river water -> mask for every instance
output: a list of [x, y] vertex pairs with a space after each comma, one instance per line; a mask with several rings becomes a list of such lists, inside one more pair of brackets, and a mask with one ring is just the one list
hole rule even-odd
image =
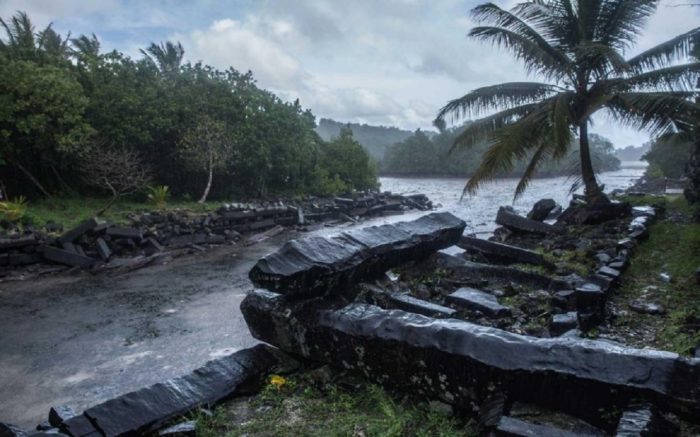
[[[401, 194], [426, 194], [439, 211], [447, 211], [466, 221], [467, 225], [466, 233], [488, 234], [496, 227], [494, 220], [499, 207], [506, 205], [513, 206], [520, 214], [526, 214], [535, 202], [544, 198], [551, 198], [565, 208], [571, 199], [569, 191], [573, 182], [572, 178], [562, 177], [534, 179], [524, 194], [514, 202], [512, 197], [519, 179], [501, 179], [485, 185], [475, 196], [460, 198], [466, 180], [462, 178], [445, 178], [381, 177], [381, 190]], [[620, 170], [602, 173], [598, 176], [599, 182], [605, 185], [605, 191], [628, 188], [642, 175], [646, 167], [644, 162], [624, 162]], [[401, 216], [385, 218], [382, 222], [392, 222], [400, 220], [409, 220], [424, 213], [412, 212]], [[576, 192], [581, 193], [582, 188]]]

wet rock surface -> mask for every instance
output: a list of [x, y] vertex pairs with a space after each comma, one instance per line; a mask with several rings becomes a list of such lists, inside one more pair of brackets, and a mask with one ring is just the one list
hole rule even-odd
[[255, 285], [293, 295], [318, 296], [350, 286], [362, 280], [370, 280], [383, 275], [386, 270], [416, 259], [421, 259], [438, 250], [454, 245], [460, 237], [466, 224], [449, 213], [432, 213], [414, 221], [368, 228], [347, 232], [331, 238], [316, 237], [287, 243], [280, 250], [261, 259], [250, 272], [250, 279]]
[[386, 310], [367, 304], [353, 304], [337, 309], [322, 309], [322, 302], [293, 303], [280, 294], [256, 290], [242, 302], [242, 310], [254, 336], [294, 354], [352, 369], [381, 382], [394, 384], [464, 407], [484, 400], [489, 385], [499, 387], [514, 399], [548, 405], [594, 420], [599, 417], [598, 408], [621, 403], [633, 397], [647, 398], [680, 412], [696, 410], [700, 404], [700, 389], [696, 384], [700, 367], [697, 362], [680, 357], [676, 354], [627, 348], [603, 342], [569, 339], [537, 339], [456, 320], [439, 320], [398, 310]]

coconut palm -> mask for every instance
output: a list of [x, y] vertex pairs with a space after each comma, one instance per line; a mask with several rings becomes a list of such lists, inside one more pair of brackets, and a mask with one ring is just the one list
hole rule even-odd
[[87, 35], [81, 35], [80, 37], [71, 39], [70, 41], [72, 45], [72, 54], [81, 60], [94, 59], [98, 58], [101, 46], [99, 40], [93, 32], [89, 38]]
[[473, 194], [484, 182], [493, 178], [499, 171], [511, 169], [517, 159], [530, 159], [516, 190], [516, 198], [525, 190], [541, 161], [564, 157], [578, 133], [581, 176], [589, 204], [609, 202], [597, 182], [591, 161], [588, 133], [591, 116], [604, 108], [620, 124], [648, 130], [653, 136], [674, 131], [691, 117], [698, 115], [698, 109], [690, 99], [694, 94], [695, 80], [700, 73], [700, 62], [683, 63], [700, 33], [699, 27], [628, 59], [623, 57], [658, 6], [659, 0], [531, 0], [517, 5], [508, 11], [488, 2], [472, 10], [473, 17], [482, 25], [471, 30], [470, 37], [489, 42], [511, 51], [526, 67], [529, 72], [547, 81], [506, 83], [477, 89], [448, 103], [438, 114], [438, 123], [451, 116], [453, 120], [468, 116], [487, 116], [471, 123], [454, 142], [453, 149], [466, 148], [485, 140], [489, 146], [478, 169], [466, 184], [463, 194]]
[[155, 65], [161, 73], [168, 75], [177, 73], [179, 71], [184, 55], [184, 49], [180, 42], [174, 43], [168, 41], [159, 45], [153, 42], [146, 50], [140, 49], [141, 53], [146, 57], [146, 59]]
[[21, 53], [23, 55], [31, 54], [35, 52], [37, 46], [36, 41], [35, 28], [28, 16], [25, 12], [18, 11], [8, 22], [0, 17], [0, 26], [5, 30], [5, 40], [0, 39], [0, 51], [7, 52], [11, 52], [15, 56]]

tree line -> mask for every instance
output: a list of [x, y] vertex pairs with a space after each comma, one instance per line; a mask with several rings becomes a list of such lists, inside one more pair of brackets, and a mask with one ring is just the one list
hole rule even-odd
[[287, 194], [310, 193], [323, 195], [377, 187], [376, 171], [369, 157], [348, 130], [325, 142], [315, 131], [315, 116], [297, 101], [285, 102], [271, 92], [258, 87], [251, 71], [243, 73], [231, 67], [223, 71], [202, 63], [184, 62], [184, 48], [177, 42], [153, 43], [142, 51], [143, 58], [134, 59], [116, 50], [103, 52], [96, 35], [62, 36], [50, 26], [37, 31], [26, 13], [19, 12], [8, 20], [0, 20], [4, 36], [0, 38], [0, 179], [4, 191], [12, 195], [38, 196], [111, 194], [115, 197], [141, 190], [145, 186], [167, 186], [174, 195], [196, 198], [245, 198]]
[[[381, 167], [381, 173], [395, 175], [430, 175], [456, 177], [469, 177], [477, 171], [490, 144], [482, 142], [468, 149], [454, 150], [452, 145], [469, 124], [458, 128], [443, 129], [437, 134], [417, 130], [412, 136], [387, 148]], [[620, 168], [620, 160], [616, 157], [612, 142], [600, 135], [591, 133], [590, 137], [593, 165], [597, 172], [616, 170]], [[560, 159], [550, 159], [539, 166], [537, 176], [545, 177], [576, 174], [578, 170], [578, 146], [573, 144], [570, 151]], [[503, 168], [497, 173], [496, 177], [514, 177], [520, 175], [528, 166], [530, 155], [517, 160], [510, 168]]]

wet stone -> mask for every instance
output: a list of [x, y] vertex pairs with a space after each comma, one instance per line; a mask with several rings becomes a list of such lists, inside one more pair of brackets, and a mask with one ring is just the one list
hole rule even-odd
[[303, 301], [279, 294], [255, 290], [247, 295], [240, 307], [253, 337], [308, 359], [360, 372], [370, 379], [466, 408], [482, 404], [494, 387], [505, 392], [514, 401], [532, 403], [573, 415], [593, 424], [600, 420], [600, 409], [626, 404], [631, 400], [653, 393], [654, 400], [673, 413], [686, 415], [700, 407], [700, 392], [696, 384], [700, 363], [674, 353], [632, 348], [585, 339], [565, 338], [538, 338], [520, 335], [456, 319], [436, 319], [399, 310], [386, 310], [373, 305], [354, 303], [338, 309], [319, 307], [319, 300]]
[[556, 234], [561, 232], [560, 228], [534, 220], [529, 219], [518, 215], [505, 207], [501, 207], [498, 211], [496, 219], [496, 223], [512, 230], [523, 232], [541, 234]]
[[519, 437], [583, 437], [587, 435], [576, 432], [572, 432], [551, 426], [532, 423], [520, 419], [507, 416], [503, 416], [496, 425], [496, 431], [498, 436]]
[[466, 225], [463, 221], [448, 213], [433, 213], [413, 221], [354, 230], [332, 238], [315, 237], [290, 241], [277, 251], [259, 260], [248, 275], [256, 286], [291, 295], [304, 296], [316, 296], [344, 290], [359, 282], [381, 277], [385, 271], [411, 260], [424, 258], [438, 250], [451, 246], [458, 241]]
[[511, 309], [498, 303], [497, 298], [491, 294], [472, 288], [465, 287], [459, 289], [446, 297], [446, 301], [462, 308], [479, 311], [490, 317], [508, 317], [511, 313]]
[[601, 275], [607, 276], [613, 279], [613, 280], [617, 280], [620, 276], [621, 275], [620, 271], [615, 269], [608, 266], [604, 266], [599, 269], [598, 269], [597, 273]]
[[11, 424], [7, 423], [0, 422], [0, 437], [27, 437], [28, 434], [20, 428]]
[[553, 306], [567, 310], [568, 309], [575, 309], [576, 305], [576, 295], [574, 290], [561, 290], [554, 293], [550, 301]]
[[598, 263], [603, 264], [604, 264], [608, 263], [611, 259], [611, 258], [607, 253], [603, 252], [599, 252], [594, 255], [594, 257]]
[[95, 229], [99, 224], [96, 219], [92, 218], [80, 224], [74, 228], [68, 231], [64, 234], [58, 239], [59, 243], [72, 243], [81, 236], [86, 233], [90, 231]]
[[99, 255], [102, 260], [107, 262], [112, 254], [111, 250], [106, 242], [101, 238], [97, 238], [95, 244], [96, 242], [96, 247]]
[[415, 298], [409, 295], [403, 294], [390, 294], [388, 298], [391, 305], [395, 308], [432, 317], [445, 318], [453, 317], [458, 313], [454, 309]]
[[624, 412], [621, 417], [615, 434], [618, 437], [662, 436], [669, 436], [676, 435], [678, 431], [677, 427], [671, 423], [664, 417], [650, 404], [642, 404], [633, 407]]
[[84, 268], [88, 268], [92, 266], [96, 263], [96, 260], [90, 257], [71, 252], [51, 246], [45, 246], [43, 253], [44, 258], [50, 261], [61, 264]]
[[638, 313], [644, 314], [655, 315], [662, 315], [666, 313], [665, 307], [657, 303], [644, 301], [643, 299], [637, 299], [632, 301], [631, 301], [629, 305], [630, 309]]
[[472, 237], [463, 236], [457, 245], [461, 248], [469, 252], [474, 252], [482, 254], [487, 257], [493, 257], [512, 261], [538, 265], [544, 265], [551, 266], [545, 261], [544, 256], [536, 252], [518, 247]]
[[527, 215], [528, 219], [539, 221], [541, 222], [548, 218], [549, 214], [557, 207], [557, 203], [552, 199], [541, 199], [534, 204], [532, 209]]
[[140, 229], [123, 227], [111, 227], [107, 229], [106, 234], [115, 237], [127, 239], [139, 240], [139, 241], [143, 239], [143, 234]]
[[48, 419], [49, 424], [54, 427], [60, 427], [62, 423], [74, 417], [78, 416], [78, 413], [73, 410], [70, 406], [60, 406], [52, 407], [49, 412]]
[[614, 281], [611, 277], [596, 273], [596, 274], [590, 276], [586, 279], [591, 283], [600, 287], [604, 293], [612, 287]]
[[187, 421], [169, 427], [158, 432], [158, 436], [177, 437], [196, 437], [196, 421]]
[[566, 332], [577, 328], [578, 324], [577, 312], [569, 312], [567, 313], [554, 315], [550, 327], [550, 331], [553, 336], [558, 336]]
[[601, 309], [605, 299], [605, 295], [600, 286], [592, 283], [586, 283], [576, 288], [576, 306], [579, 311], [583, 310], [583, 311], [592, 309], [597, 310]]

